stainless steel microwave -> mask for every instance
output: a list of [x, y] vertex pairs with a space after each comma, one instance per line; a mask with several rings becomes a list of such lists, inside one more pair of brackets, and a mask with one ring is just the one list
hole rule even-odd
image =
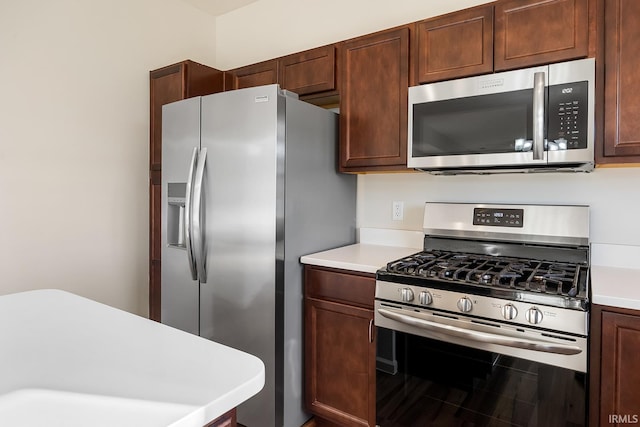
[[595, 62], [592, 58], [417, 86], [409, 88], [408, 167], [440, 174], [561, 171], [592, 171], [594, 166], [594, 112]]

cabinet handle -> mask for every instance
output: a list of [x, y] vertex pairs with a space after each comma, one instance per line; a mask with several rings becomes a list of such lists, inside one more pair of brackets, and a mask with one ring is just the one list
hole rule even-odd
[[369, 342], [372, 343], [373, 343], [374, 338], [374, 334], [373, 330], [374, 326], [374, 319], [370, 319], [369, 326]]

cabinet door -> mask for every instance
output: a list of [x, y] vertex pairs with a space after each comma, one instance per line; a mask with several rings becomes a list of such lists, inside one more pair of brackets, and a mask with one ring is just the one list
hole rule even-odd
[[279, 81], [281, 88], [286, 89], [301, 95], [306, 95], [321, 92], [332, 91], [336, 89], [336, 49], [334, 45], [330, 45], [303, 52], [290, 55], [279, 60]]
[[493, 72], [493, 5], [469, 9], [420, 22], [416, 26], [417, 38], [416, 49], [417, 75], [418, 83], [426, 83], [441, 80], [451, 79]]
[[236, 408], [233, 409], [224, 414], [211, 422], [204, 427], [237, 427], [237, 419]]
[[525, 67], [586, 57], [588, 53], [588, 0], [501, 0], [495, 4], [495, 29], [494, 62], [496, 71]]
[[620, 418], [615, 422], [612, 417], [637, 417], [626, 422], [638, 423], [640, 415], [640, 361], [638, 357], [640, 353], [640, 317], [632, 315], [603, 311], [602, 316], [602, 338], [600, 392], [600, 425], [615, 425], [618, 421], [622, 425]]
[[183, 64], [176, 64], [150, 73], [150, 105], [151, 109], [150, 116], [150, 170], [161, 170], [161, 153], [162, 149], [161, 140], [162, 118], [162, 105], [179, 100], [183, 99], [185, 91], [184, 82]]
[[640, 15], [640, 1], [634, 0], [605, 0], [604, 5], [605, 16], [604, 29], [605, 46], [604, 109], [604, 140], [603, 149], [598, 150], [599, 157], [596, 162], [603, 163], [640, 162], [640, 85], [640, 79], [637, 72], [640, 67], [640, 26], [638, 22]]
[[161, 288], [160, 279], [161, 203], [161, 195], [162, 137], [161, 133], [162, 125], [162, 105], [191, 97], [205, 95], [223, 91], [223, 73], [216, 69], [188, 60], [182, 62], [164, 67], [150, 72], [150, 147], [149, 224], [149, 315], [152, 320], [160, 321]]
[[305, 348], [306, 400], [307, 408], [316, 415], [342, 426], [375, 426], [375, 360], [376, 352], [374, 338], [373, 311], [371, 310], [317, 299], [307, 298], [305, 302]]
[[[149, 234], [149, 251], [150, 255], [149, 272], [149, 318], [157, 321], [161, 321], [161, 222], [161, 183], [154, 184], [153, 179], [150, 188], [150, 194], [149, 213], [150, 217]], [[153, 171], [152, 175], [160, 175], [160, 172]]]
[[356, 172], [394, 170], [405, 170], [407, 153], [408, 68], [409, 30], [407, 26], [347, 41], [342, 48], [341, 63], [342, 69], [340, 119], [340, 152], [339, 170], [345, 172]]
[[223, 91], [223, 73], [216, 69], [187, 60], [182, 62], [164, 67], [150, 72], [150, 170], [161, 170], [161, 153], [162, 105], [191, 97], [205, 95]]
[[276, 59], [267, 61], [239, 68], [225, 72], [225, 90], [232, 90], [272, 84], [278, 83], [278, 62]]

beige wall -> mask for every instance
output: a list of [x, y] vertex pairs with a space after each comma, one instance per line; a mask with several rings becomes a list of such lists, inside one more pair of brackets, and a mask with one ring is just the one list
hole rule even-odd
[[187, 58], [206, 63], [214, 63], [215, 41], [215, 19], [186, 4], [173, 0], [48, 0], [3, 0], [0, 4], [0, 237], [0, 294], [40, 288], [61, 288], [142, 315], [147, 315], [148, 281], [148, 206], [149, 70]]
[[218, 17], [216, 24], [217, 31], [216, 64], [219, 69], [229, 69], [335, 42], [476, 5], [489, 2], [486, 0], [404, 0], [397, 2], [386, 0], [334, 0], [312, 1], [288, 0], [260, 0], [244, 7]]
[[[365, 227], [412, 230], [422, 230], [423, 208], [426, 201], [544, 204], [577, 204], [590, 206], [591, 242], [599, 243], [640, 246], [640, 227], [637, 222], [640, 217], [640, 168], [597, 168], [591, 173], [551, 173], [469, 176], [435, 176], [424, 173], [390, 174], [371, 174], [358, 176], [358, 227]], [[394, 201], [404, 201], [404, 221], [392, 220], [392, 205]]]

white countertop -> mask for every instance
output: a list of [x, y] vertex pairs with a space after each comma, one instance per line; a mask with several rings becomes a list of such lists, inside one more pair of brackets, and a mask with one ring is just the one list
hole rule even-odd
[[[591, 247], [591, 302], [600, 305], [640, 310], [640, 246], [600, 244], [593, 243]], [[396, 230], [372, 229], [360, 229], [360, 243], [303, 256], [300, 262], [307, 264], [370, 273], [374, 273], [389, 262], [420, 251], [421, 233]]]
[[640, 310], [640, 278], [639, 280], [640, 269], [634, 269], [614, 267], [596, 266], [591, 266], [592, 295], [592, 302], [595, 304], [604, 305], [621, 308]]
[[369, 273], [374, 273], [389, 262], [417, 252], [421, 249], [402, 247], [367, 244], [358, 243], [351, 245], [316, 253], [301, 257], [300, 263], [320, 266]]
[[629, 309], [640, 310], [640, 247], [635, 246], [600, 244], [592, 244], [591, 251], [591, 266], [590, 270], [591, 280], [591, 302], [596, 304]]
[[200, 427], [230, 410], [260, 391], [264, 384], [264, 365], [258, 358], [242, 352], [123, 311], [60, 290], [41, 290], [1, 296], [0, 303], [0, 426], [25, 427], [45, 425], [51, 427], [101, 426], [136, 427]]

